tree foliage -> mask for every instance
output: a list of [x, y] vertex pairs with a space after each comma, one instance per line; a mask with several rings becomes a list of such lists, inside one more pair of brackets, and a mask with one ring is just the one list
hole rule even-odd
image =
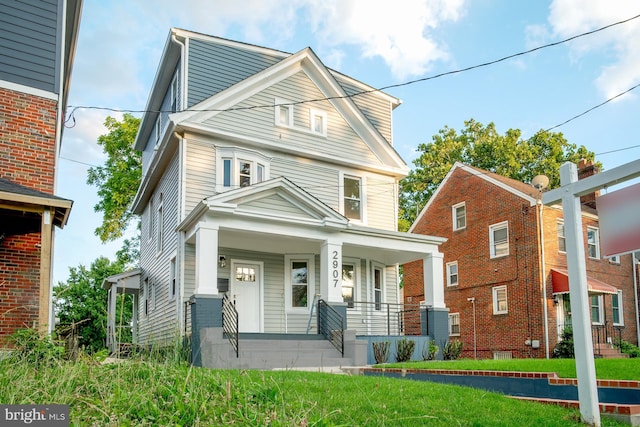
[[[120, 273], [124, 270], [124, 261], [120, 259], [113, 262], [103, 256], [95, 260], [88, 269], [83, 265], [69, 268], [69, 277], [66, 283], [60, 282], [54, 289], [54, 302], [57, 314], [60, 319], [60, 324], [64, 326], [82, 322], [78, 327], [80, 337], [79, 344], [91, 352], [104, 348], [106, 336], [107, 310], [107, 290], [102, 288], [102, 282], [108, 276]], [[123, 324], [128, 324], [131, 318], [131, 304], [119, 304], [117, 316], [118, 320], [122, 319]]]
[[594, 153], [589, 151], [583, 146], [578, 147], [568, 142], [561, 133], [541, 130], [528, 139], [522, 139], [520, 129], [509, 129], [503, 135], [498, 133], [493, 122], [485, 126], [471, 118], [460, 132], [446, 126], [432, 137], [432, 142], [419, 144], [418, 149], [420, 156], [413, 161], [414, 168], [407, 177], [400, 182], [400, 192], [399, 229], [406, 230], [437, 188], [455, 162], [460, 162], [486, 170], [524, 182], [530, 182], [533, 177], [541, 173], [549, 177], [549, 189], [560, 185], [559, 168], [564, 162], [570, 161], [576, 163], [582, 158], [593, 161]]
[[116, 240], [122, 236], [134, 216], [130, 209], [141, 180], [141, 153], [135, 150], [133, 146], [141, 119], [125, 113], [121, 122], [110, 116], [105, 119], [104, 125], [110, 131], [98, 138], [98, 143], [107, 155], [107, 159], [104, 165], [90, 168], [88, 174], [87, 183], [97, 187], [100, 201], [94, 206], [94, 211], [103, 213], [103, 222], [94, 232], [104, 242]]

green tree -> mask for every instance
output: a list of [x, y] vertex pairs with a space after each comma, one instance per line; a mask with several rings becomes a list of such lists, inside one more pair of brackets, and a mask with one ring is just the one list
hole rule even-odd
[[541, 130], [528, 139], [522, 139], [520, 129], [508, 129], [504, 135], [498, 133], [493, 122], [486, 126], [470, 118], [460, 132], [446, 126], [432, 137], [432, 142], [419, 144], [418, 151], [422, 154], [413, 161], [414, 168], [407, 177], [400, 182], [399, 227], [400, 231], [406, 231], [442, 181], [455, 162], [460, 162], [486, 170], [524, 182], [530, 182], [533, 177], [539, 174], [548, 175], [550, 182], [549, 187], [554, 188], [560, 185], [559, 168], [564, 162], [570, 161], [576, 163], [582, 158], [594, 161], [594, 153], [582, 146], [578, 147], [568, 142], [561, 133]]
[[125, 113], [121, 122], [110, 116], [105, 119], [104, 125], [110, 131], [98, 138], [98, 143], [107, 155], [107, 160], [103, 166], [91, 167], [88, 172], [87, 183], [97, 187], [100, 200], [94, 207], [95, 212], [103, 212], [103, 223], [94, 231], [103, 243], [121, 238], [134, 216], [130, 209], [141, 180], [141, 153], [134, 150], [133, 146], [141, 120], [130, 114]]
[[[108, 276], [122, 272], [124, 269], [123, 260], [113, 262], [103, 256], [93, 261], [89, 269], [82, 265], [69, 268], [69, 277], [66, 283], [61, 282], [53, 288], [54, 296], [54, 302], [61, 327], [81, 322], [77, 329], [80, 336], [79, 344], [92, 353], [103, 348], [106, 337], [107, 303], [107, 290], [102, 288], [102, 282]], [[119, 304], [117, 316], [118, 320], [122, 319], [124, 324], [128, 324], [131, 318], [131, 304]]]

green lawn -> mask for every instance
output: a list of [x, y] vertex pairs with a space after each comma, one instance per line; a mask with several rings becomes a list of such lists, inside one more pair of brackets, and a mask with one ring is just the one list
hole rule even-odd
[[[70, 405], [71, 425], [150, 426], [208, 426], [229, 424], [263, 426], [452, 426], [579, 426], [579, 411], [511, 399], [501, 395], [463, 387], [398, 379], [288, 371], [275, 372], [215, 370], [194, 368], [182, 363], [166, 363], [143, 361], [130, 361], [113, 365], [102, 365], [88, 359], [76, 363], [53, 361], [37, 367], [25, 361], [0, 361], [0, 404], [27, 404], [57, 403]], [[458, 367], [475, 365], [492, 369], [497, 365], [460, 360], [447, 365]], [[612, 420], [603, 417], [602, 426], [622, 426]], [[421, 366], [447, 366], [439, 363], [428, 363]], [[521, 368], [530, 361], [519, 361]]]
[[[402, 367], [416, 369], [445, 369], [478, 370], [519, 371], [538, 372], [556, 372], [561, 378], [576, 378], [575, 359], [523, 359], [501, 360], [480, 360], [462, 359], [451, 361], [436, 361], [401, 363], [386, 364], [387, 367]], [[595, 359], [596, 375], [598, 379], [623, 380], [640, 380], [640, 359], [636, 358], [628, 359]]]

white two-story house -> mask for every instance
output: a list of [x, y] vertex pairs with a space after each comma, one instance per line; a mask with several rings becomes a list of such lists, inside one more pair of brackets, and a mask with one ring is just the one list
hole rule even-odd
[[[134, 147], [143, 152], [143, 178], [132, 210], [142, 218], [138, 335], [139, 343], [166, 342], [191, 331], [199, 351], [202, 327], [219, 326], [222, 295], [235, 302], [239, 333], [274, 334], [315, 334], [319, 299], [336, 308], [345, 321], [343, 328], [359, 335], [371, 335], [371, 316], [384, 316], [388, 306], [402, 303], [398, 265], [418, 259], [424, 261], [426, 303], [435, 312], [444, 311], [442, 257], [437, 248], [445, 239], [397, 232], [398, 181], [410, 171], [392, 145], [392, 112], [400, 100], [325, 66], [309, 47], [294, 54], [173, 28], [167, 41]], [[446, 335], [446, 312], [443, 326]]]

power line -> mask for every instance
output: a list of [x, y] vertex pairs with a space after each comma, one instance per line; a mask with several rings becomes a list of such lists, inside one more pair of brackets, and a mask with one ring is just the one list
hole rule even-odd
[[[544, 49], [560, 45], [576, 39], [580, 38], [600, 32], [615, 26], [627, 23], [640, 17], [640, 13], [632, 17], [589, 31], [555, 42], [550, 43], [527, 50], [502, 57], [498, 59], [463, 68], [445, 72], [430, 76], [368, 90], [340, 96], [318, 98], [278, 104], [260, 105], [219, 109], [186, 109], [181, 111], [202, 112], [218, 112], [247, 110], [263, 108], [271, 108], [276, 105], [281, 106], [293, 106], [302, 104], [350, 98], [394, 88], [402, 87], [468, 71], [489, 66]], [[168, 110], [145, 110], [119, 109], [107, 107], [89, 106], [68, 106], [73, 108], [69, 120], [77, 109], [87, 109], [104, 110], [113, 112], [128, 113], [171, 113], [174, 111]]]

